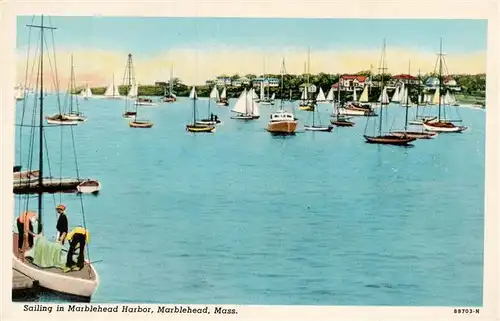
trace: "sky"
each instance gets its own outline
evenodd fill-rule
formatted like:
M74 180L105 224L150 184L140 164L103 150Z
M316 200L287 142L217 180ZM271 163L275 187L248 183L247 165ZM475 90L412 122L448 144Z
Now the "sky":
M53 33L55 45L58 76L62 84L69 78L70 66L69 55L73 55L77 84L88 83L92 86L109 85L114 74L116 83L122 81L128 53L132 53L137 81L142 84L148 84L168 79L173 64L173 74L187 84L203 84L206 80L222 74L243 74L279 73L282 58L285 58L287 73L303 73L308 51L311 47L310 73L350 73L378 67L384 37L387 44L387 65L390 73L408 73L409 63L413 74L433 71L441 37L450 73L484 73L486 69L487 20L465 19L311 19L233 18L105 17L67 17L45 17L44 22L57 28ZM17 20L18 82L25 82L26 54L31 31L32 54L39 36L39 31L25 26L34 20L35 24L40 24L40 16L19 16ZM52 51L52 33L48 32L49 45Z

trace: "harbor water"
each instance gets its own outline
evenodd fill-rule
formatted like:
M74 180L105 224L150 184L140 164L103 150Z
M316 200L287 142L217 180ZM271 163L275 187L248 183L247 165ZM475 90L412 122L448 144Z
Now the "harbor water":
M265 130L269 114L277 106L261 106L261 119L248 122L230 119L233 98L229 107L211 107L222 121L215 133L188 133L184 127L192 121L192 100L181 98L175 103L139 108L139 117L154 122L152 129L132 129L122 115L125 101L100 99L80 100L80 109L89 120L76 126L45 128L48 156L43 170L55 177L73 177L77 175L73 150L73 130L79 177L98 179L102 185L100 195L83 195L85 224L90 232L90 260L94 261L102 283L91 300L95 303L163 303L284 305L482 306L483 267L485 111L471 108L458 108L468 130L460 134L440 134L435 139L414 141L413 147L372 145L364 142L363 135L367 118L354 118L354 128L335 128L333 132L302 132L303 125L312 123L311 113L295 109L299 120L299 133L286 137L272 136ZM66 204L70 228L83 223L80 197L74 194L50 194L44 196L44 232L49 238L55 236L56 204ZM19 129L16 130L16 164L29 168L29 128L24 127L21 146ZM384 126L403 129L405 108L390 104ZM45 101L46 115L57 112L55 95L48 95ZM332 105L321 104L321 123L328 124ZM26 206L24 196L15 198L15 216ZM31 122L33 102L28 100L23 124ZM207 99L196 102L202 118L207 115ZM23 102L17 102L16 123L21 123ZM42 295L40 301L61 300L54 296ZM28 208L36 210L37 204L32 194ZM38 168L38 154L35 150L32 169ZM369 130L376 118L369 118Z

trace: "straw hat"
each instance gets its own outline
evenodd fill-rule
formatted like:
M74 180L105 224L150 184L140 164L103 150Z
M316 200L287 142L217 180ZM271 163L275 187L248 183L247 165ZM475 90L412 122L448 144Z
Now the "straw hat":
M66 211L64 210L66 210L66 206L62 204L56 206L56 210Z

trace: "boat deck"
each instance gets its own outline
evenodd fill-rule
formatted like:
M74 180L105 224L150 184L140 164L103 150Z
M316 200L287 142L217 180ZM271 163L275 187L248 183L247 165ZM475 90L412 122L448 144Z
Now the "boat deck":
M87 179L65 178L43 178L43 192L49 193L66 192L76 192L78 185ZM29 194L38 193L38 181L19 181L14 180L13 185L13 192L16 194Z
M14 255L25 263L35 268L48 272L56 273L71 277L79 278L84 279L91 280L95 280L96 276L91 268L89 264L85 263L84 269L77 271L73 271L64 273L62 269L56 268L55 267L49 268L41 268L31 263L29 259L25 258L17 249L18 235L17 233L13 233L13 251Z
M31 278L15 269L12 269L12 290L15 291L20 291L32 289L36 284L37 282Z

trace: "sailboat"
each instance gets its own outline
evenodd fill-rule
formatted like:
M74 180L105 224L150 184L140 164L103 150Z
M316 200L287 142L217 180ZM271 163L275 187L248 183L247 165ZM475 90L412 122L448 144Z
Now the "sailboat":
M138 93L138 85L135 80L135 73L133 67L132 54L128 53L127 65L126 70L124 75L124 79L127 79L129 90L127 95L127 99L125 99L125 111L123 115L124 118L133 118L133 120L129 122L129 127L134 128L151 128L153 125L153 123L147 120L138 120L138 106L140 106L140 103L136 102L140 99ZM134 102L135 109L130 110L129 105L133 100ZM136 100L134 101L134 97Z
M382 132L383 118L383 107L389 105L389 98L387 92L387 88L385 85L384 79L385 73L387 69L385 60L386 48L385 38L383 42L383 47L381 60L381 64L379 69L381 73L381 87L383 88L379 99L380 104L381 104L379 113L378 134L376 135L367 135L368 123L368 119L365 129L364 138L367 143L378 144L400 145L401 146L407 145L411 142L415 141L416 138L405 136L407 135L398 136L390 134L386 134Z
M314 93L316 90L316 86L310 84L310 47L308 47L308 55L307 64L304 69L305 69L306 77L306 84L303 84L303 89L301 97L301 101L299 105L299 109L301 110L308 111L314 111L316 107L316 102L312 99L310 99L309 95Z
M414 119L410 120L408 124L415 125L422 125L424 121L431 121L436 119L438 117L432 116L425 116L422 114L418 111L422 112L421 108L418 107L427 105L426 99L428 101L429 101L428 97L431 97L427 94L425 94L421 93L421 87L420 82L421 78L420 71L419 69L418 80L418 99L416 103L415 110L415 114Z
M400 103L401 95L401 91L400 93L401 87L399 86L397 86L394 93L392 98L391 101L393 103Z
M208 103L208 111L207 115L208 118L203 119L199 121L196 121L197 124L210 125L215 125L221 122L219 120L217 115L214 115L211 111L210 107L211 105L211 101L214 100L215 102L219 100L219 93L217 88L215 84L213 88L210 93Z
M258 119L260 116L260 107L258 102L256 102L254 98L256 94L252 88L248 90L244 89L240 95L234 107L231 111L237 114L237 115L231 117L231 119L250 120Z
M285 63L284 58L282 62L281 73L281 92L280 107L275 113L271 113L267 128L267 131L273 134L289 135L294 134L298 123L298 121L292 112L288 112L284 107L284 98L283 100L284 92L284 76L286 72Z
M137 97L134 104L137 106L142 106L153 107L158 105L157 103L153 102L154 101L150 98L140 97L138 93L138 90L139 84L137 84L135 85L137 92Z
M222 93L220 95L219 99L216 104L221 107L228 106L229 104L227 98L227 94L226 87L224 87Z
M197 115L196 102L198 99L195 87L193 86L189 96L190 99L193 100L193 120L191 124L186 125L186 130L190 132L195 132L195 133L199 132L210 133L215 131L216 127L213 125L207 125L198 123L197 119Z
M338 92L337 90L338 95L338 99L336 104L334 100L333 102L332 100L333 114L335 118L331 119L330 118L330 123L339 127L350 127L354 126L354 122L353 122L349 120L351 118L340 114L341 104L341 90L340 82L339 80Z
M174 102L177 100L177 96L174 94L173 87L173 65L172 63L171 67L169 85L169 93L164 95L163 102L170 103Z
M446 106L442 105L443 99L441 93L443 93L443 89L445 89L446 94L448 94L449 89L443 87L443 73L444 55L442 51L442 39L441 37L440 46L440 53L438 54L439 66L439 87L435 90L438 95L437 101L438 105L438 112L437 119L429 121L424 121L423 125L425 129L432 132L453 133L461 133L468 128L465 126L459 126L455 125L452 121L445 119L446 115ZM461 122L461 120L457 120L457 122Z
M51 116L46 116L46 120L48 124L63 125L76 125L80 122L86 121L87 117L82 114L79 110L78 99L74 94L75 86L75 81L73 60L73 56L71 54L71 66L70 83L69 88L67 94L69 97L69 113L61 113ZM73 104L73 98L75 98L75 104ZM76 110L73 109L75 106Z
M121 99L124 98L120 95L118 86L119 85L115 84L115 79L114 72L112 76L112 81L108 86L104 94L104 98L109 99Z
M407 86L402 85L403 94L401 96L399 103L406 108L405 113L404 131L391 131L391 135L392 134L399 137L410 137L418 139L429 139L434 137L438 134L433 132L415 131L409 131L408 128L409 123L408 122L408 118L409 108L411 103L411 99L409 93L409 84L407 79ZM409 65L409 74L411 74L411 69Z
M80 97L81 95L84 100L87 100L93 96L91 89L88 85L89 84L86 84L86 88L85 89L81 91L80 95Z
M64 262L63 246L49 241L43 233L43 220L44 214L48 214L43 205L44 201L42 192L37 195L38 205L38 223L35 228L39 235L35 238L33 247L24 253L18 250L18 238L21 237L15 230L12 234L13 240L12 267L16 270L30 278L37 281L40 287L59 293L76 297L80 300L90 302L91 297L95 292L99 284L99 277L97 272L92 263L86 260L82 269L78 270L72 270L66 273L62 270ZM40 75L38 79L40 85L39 112L35 110L33 115L34 127L38 129L38 168L39 171L38 180L39 187L43 187L44 157L45 150L43 117L44 109L44 86L43 81L44 63L44 35L45 29L52 30L57 29L53 27L44 26L44 17L42 16L40 25L28 25L29 28L40 28L40 65L39 69ZM40 260L41 252L50 248L54 254L49 261L49 259ZM22 207L28 210L30 195L27 195L25 201ZM35 130L33 130L31 139L34 139L36 135ZM89 254L89 246L87 243L86 248L86 253ZM83 227L86 228L85 219L83 221Z
M308 131L313 131L330 132L333 130L333 126L329 124L327 126L323 126L321 123L320 114L315 101L313 101L315 105L315 107L312 111L312 125L304 125L304 129ZM309 84L309 76L310 54L310 48L309 46L308 55L308 68L307 81ZM312 92L316 92L316 87L314 86L310 86L313 87L308 89ZM325 100L326 100L323 93L322 97L318 95L320 99ZM318 124L316 124L316 117L317 115ZM322 93L321 87L320 89L320 93Z
M321 87L319 87L319 92L316 98L316 102L321 103L326 103L327 101L327 100Z
M333 103L334 101L334 92L333 88L330 88L330 89L327 95L326 100L329 103Z
M137 111L137 105L133 108L131 103L136 96L137 98L138 92L138 87L135 81L135 76L133 68L132 60L132 56L129 52L128 56L127 63L124 76L124 80L127 80L127 89L128 87L127 99L125 99L125 106L123 114L122 113L123 118L129 119L132 118L136 119Z
M377 116L369 103L369 98L368 94L369 90L369 86L365 84L365 86L358 102L356 95L356 87L354 87L353 92L353 101L348 102L343 106L338 106L338 114L345 116L366 116L368 117L373 116ZM338 90L340 94L340 85L339 86ZM338 83L340 84L340 79Z

